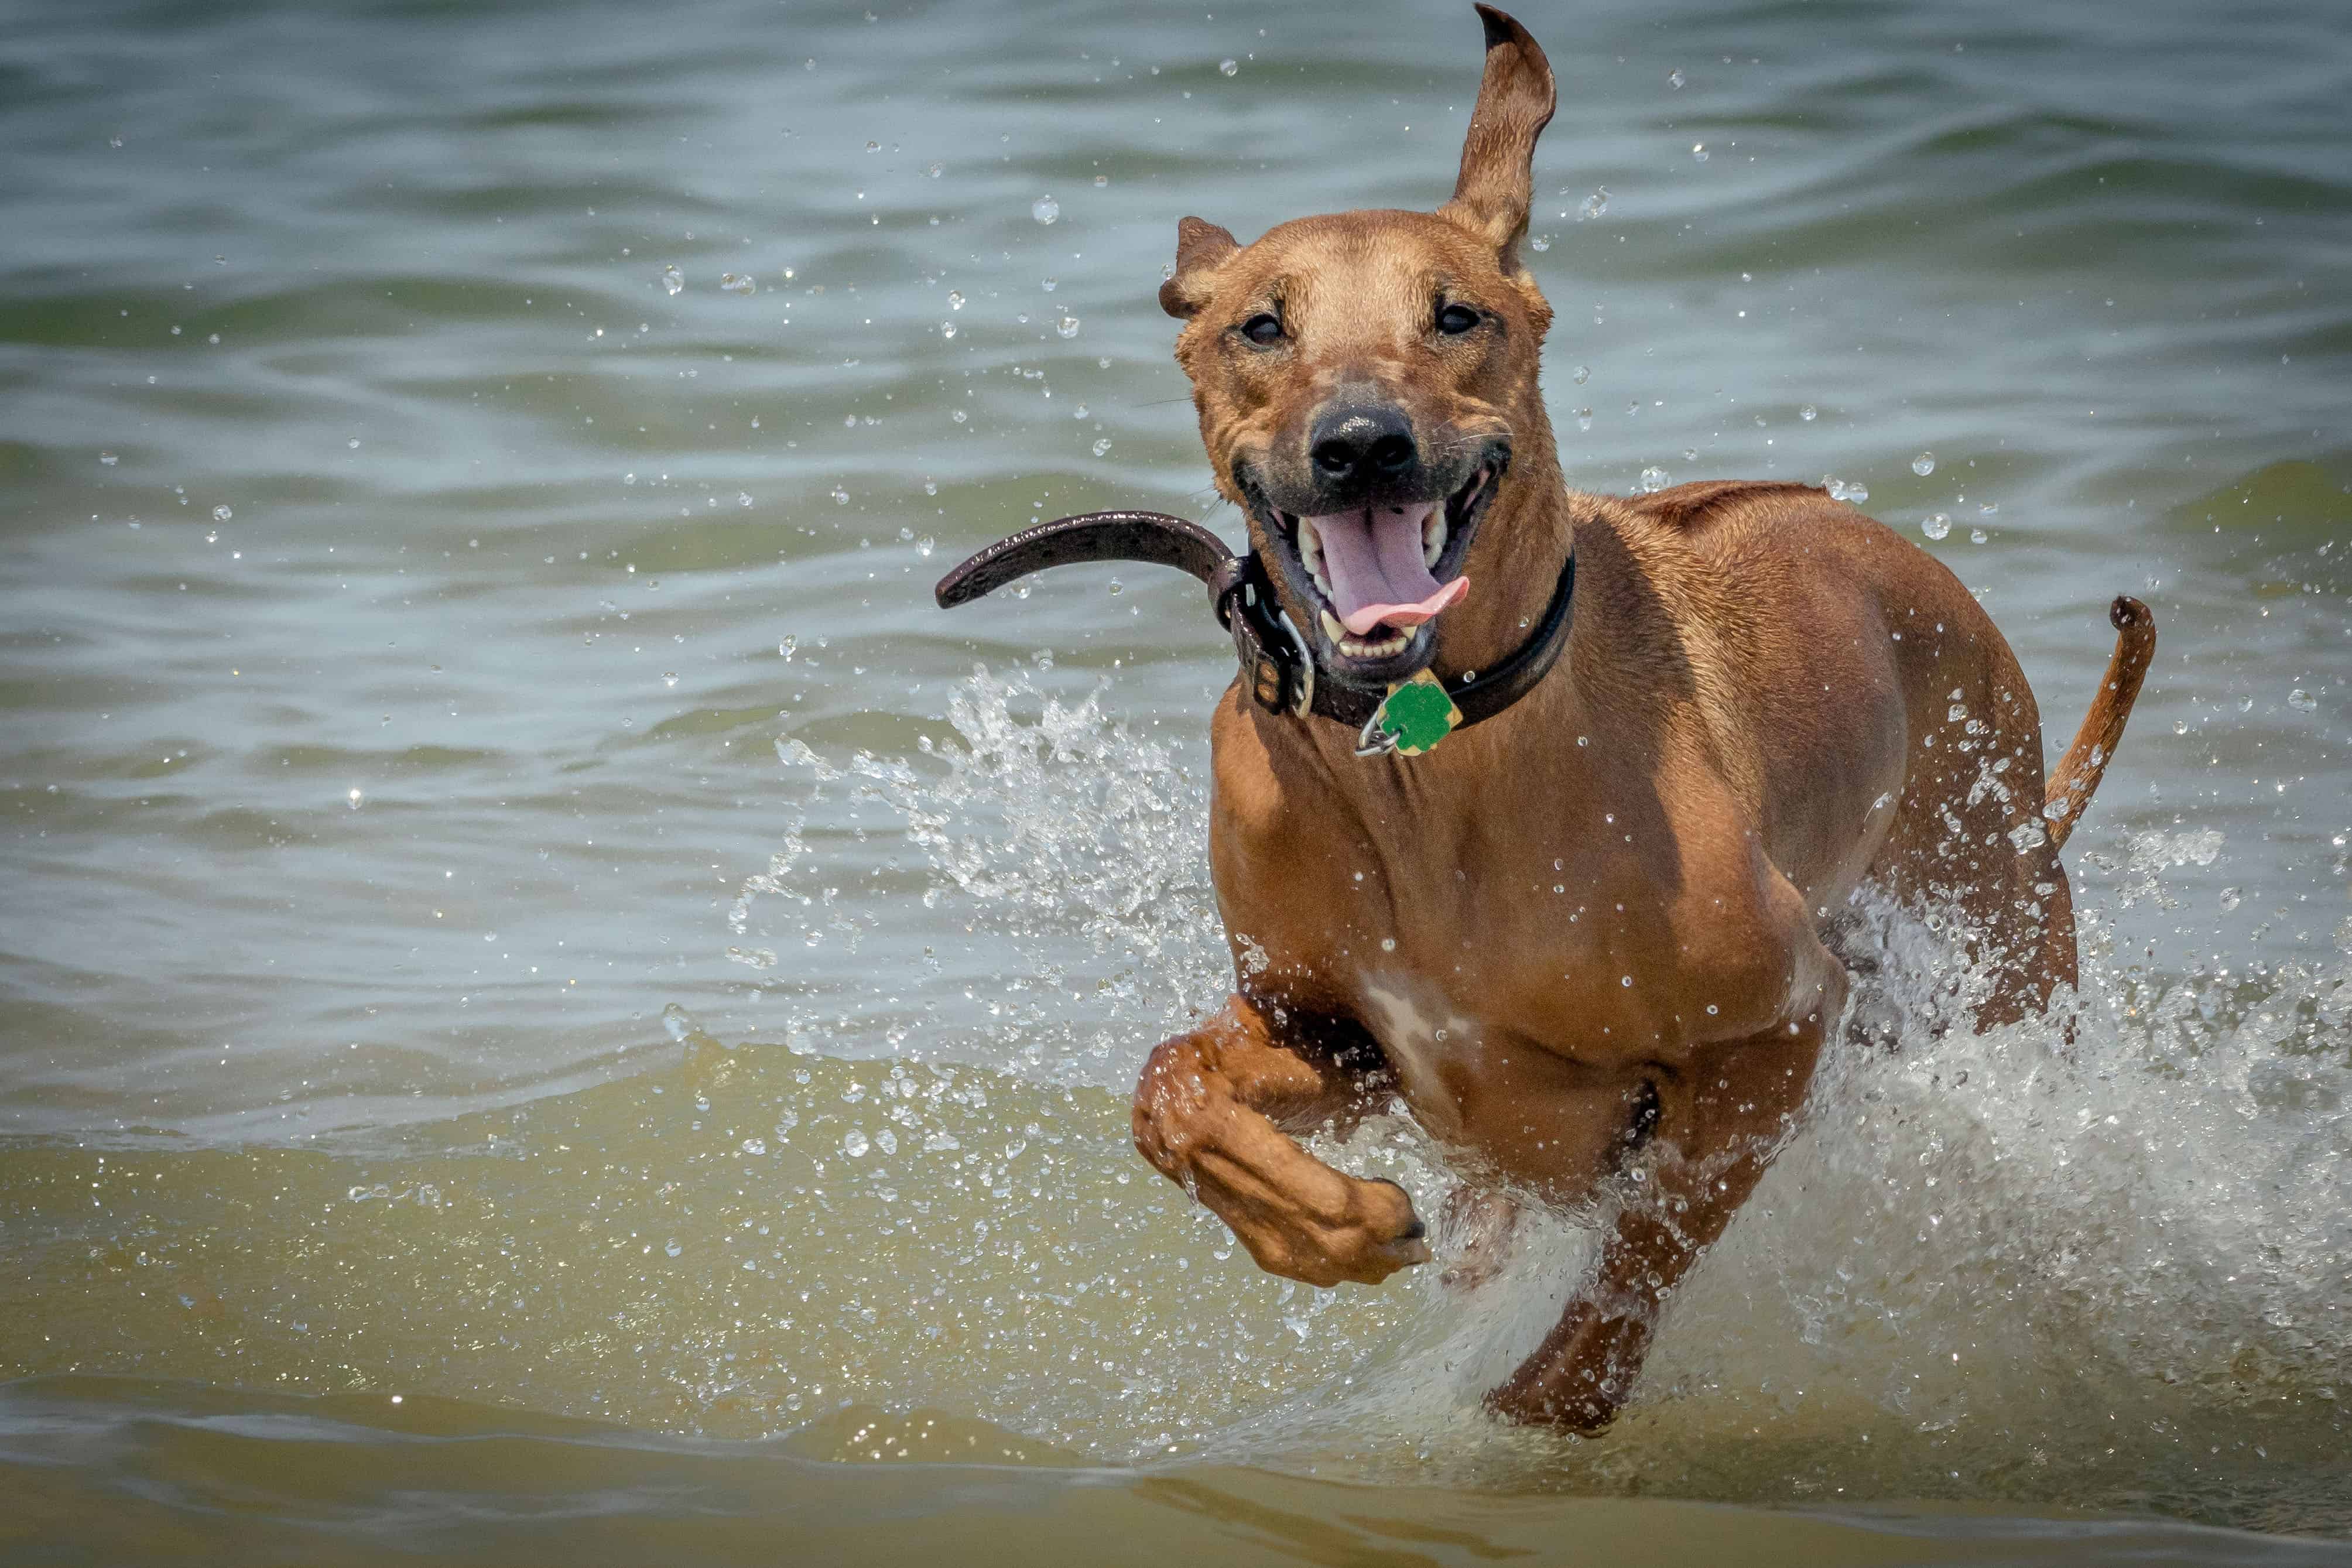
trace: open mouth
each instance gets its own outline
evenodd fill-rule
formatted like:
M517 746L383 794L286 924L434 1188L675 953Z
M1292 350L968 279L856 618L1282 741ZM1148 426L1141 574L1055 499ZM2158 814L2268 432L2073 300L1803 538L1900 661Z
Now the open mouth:
M1399 676L1418 651L1426 663L1430 623L1466 595L1470 584L1458 570L1499 475L1499 463L1490 458L1464 485L1442 500L1368 507L1328 515L1305 516L1268 507L1273 529L1299 570L1290 574L1293 588L1303 590L1321 640L1349 673L1372 678Z

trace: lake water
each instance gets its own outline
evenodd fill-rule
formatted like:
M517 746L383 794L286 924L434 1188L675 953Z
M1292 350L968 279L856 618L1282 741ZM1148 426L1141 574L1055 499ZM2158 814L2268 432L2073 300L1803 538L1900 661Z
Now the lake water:
M1802 1136L1676 1303L1633 1408L1594 1442L1496 1429L1475 1397L1556 1310L1584 1241L1561 1225L1467 1303L1426 1276L1328 1293L1267 1278L1129 1147L1124 1098L1149 1046L1227 988L1204 858L1205 710L1233 667L1192 583L1142 567L1076 569L950 616L929 587L961 555L1034 519L1117 503L1195 514L1224 532L1154 292L1184 213L1253 235L1299 213L1444 198L1479 69L1466 5L762 5L110 4L6 6L0 34L0 1552L14 1561L1091 1560L1414 1563L1582 1552L1783 1563L2352 1561L2352 33L2336 4L1597 4L1524 12L1560 73L1529 258L1557 311L1545 382L1572 484L1624 493L1644 475L1832 477L1978 590L2017 648L2063 744L2107 658L2112 594L2147 599L2163 639L2128 739L2069 856L2086 913L2082 1018L1839 1062ZM1448 1177L1404 1122L1378 1121L1332 1157L1438 1198Z

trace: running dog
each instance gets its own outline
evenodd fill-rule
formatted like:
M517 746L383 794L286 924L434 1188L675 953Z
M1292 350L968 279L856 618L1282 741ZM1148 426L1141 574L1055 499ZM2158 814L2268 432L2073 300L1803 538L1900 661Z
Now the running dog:
M1936 559L1818 488L1782 482L1701 482L1622 500L1568 488L1538 387L1538 354L1552 315L1525 262L1533 149L1556 104L1547 58L1517 21L1482 4L1486 58L1452 199L1433 212L1360 211L1285 222L1248 246L1195 216L1179 222L1175 270L1161 288L1219 491L1247 518L1249 552L1231 559L1194 525L1120 512L1118 549L1202 574L1244 660L1213 719L1212 870L1238 987L1213 1016L1151 1052L1132 1107L1138 1149L1228 1225L1263 1268L1311 1284L1372 1283L1431 1258L1423 1224L1402 1186L1336 1172L1293 1140L1402 1101L1469 1182L1465 1223L1497 1253L1517 1200L1576 1206L1620 1187L1594 1268L1546 1339L1486 1403L1500 1417L1592 1432L1622 1407L1669 1294L1725 1227L1795 1126L1823 1044L1838 1032L1849 971L1830 943L1857 889L1960 909L1973 961L1996 976L1979 1028L2035 1014L2078 973L2070 886L2057 853L2112 755L2155 644L2146 606L2116 599L2116 649L2082 732L2046 782L2036 701L2007 643L1969 593ZM1091 552L1019 536L1033 566Z

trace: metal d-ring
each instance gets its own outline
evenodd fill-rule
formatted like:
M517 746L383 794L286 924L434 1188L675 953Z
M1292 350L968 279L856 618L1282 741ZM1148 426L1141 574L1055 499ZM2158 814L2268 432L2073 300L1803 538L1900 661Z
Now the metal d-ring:
M1316 677L1316 666L1307 646L1284 609L1277 603L1274 607L1273 619L1287 637L1297 658L1299 692L1293 704L1293 711L1302 719L1308 713L1313 697Z
M1381 721L1385 710L1384 702L1368 719L1360 732L1354 754L1360 757L1370 757L1395 753L1399 745L1398 734L1381 727Z

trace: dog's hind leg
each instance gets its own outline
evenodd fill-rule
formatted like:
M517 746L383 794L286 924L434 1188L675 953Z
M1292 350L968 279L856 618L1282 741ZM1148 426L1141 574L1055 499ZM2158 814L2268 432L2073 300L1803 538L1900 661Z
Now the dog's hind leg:
M1397 1269L1429 1259L1423 1227L1401 1185L1348 1176L1313 1158L1282 1130L1285 1125L1303 1130L1358 1114L1377 1082L1377 1053L1337 1022L1289 1020L1278 1028L1268 1008L1237 994L1213 1017L1155 1047L1142 1073L1132 1109L1135 1140L1143 1157L1223 1219L1264 1269L1320 1287L1349 1281L1375 1284Z

